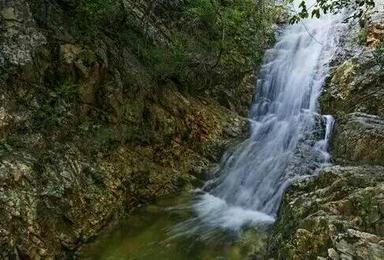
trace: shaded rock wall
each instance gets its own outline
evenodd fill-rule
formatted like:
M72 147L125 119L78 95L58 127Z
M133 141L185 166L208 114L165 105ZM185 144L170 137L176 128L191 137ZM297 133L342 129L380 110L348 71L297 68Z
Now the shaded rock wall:
M179 92L178 83L170 81L162 82L155 81L145 67L130 49L110 35L100 33L93 42L85 41L68 23L72 18L68 10L75 8L78 1L6 1L0 0L0 90L0 259L47 259L68 257L83 243L98 234L102 228L121 215L148 201L176 192L199 182L206 171L217 162L228 145L246 134L248 122L236 112L220 105L217 98L194 96ZM245 82L247 90L253 87ZM246 91L243 98L250 99Z

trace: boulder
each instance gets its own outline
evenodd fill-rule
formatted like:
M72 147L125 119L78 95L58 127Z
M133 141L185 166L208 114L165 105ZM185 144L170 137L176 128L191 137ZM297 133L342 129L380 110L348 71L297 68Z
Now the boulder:
M360 113L352 113L341 118L337 121L332 143L332 150L333 160L338 163L347 164L371 164L384 165L384 121L381 117Z
M345 61L334 69L323 93L320 99L323 114L342 115L355 112L360 112L384 117L384 89L382 83L384 79L384 71L381 66L377 63L374 50L368 49L354 57Z
M334 166L322 170L318 177L303 180L294 184L288 191L284 199L274 231L270 241L269 251L271 256L280 259L378 259L384 259L384 167L378 166L368 166L346 167Z

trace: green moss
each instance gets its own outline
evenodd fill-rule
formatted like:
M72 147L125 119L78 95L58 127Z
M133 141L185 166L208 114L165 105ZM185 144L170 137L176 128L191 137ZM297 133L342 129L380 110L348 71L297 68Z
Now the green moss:
M363 46L365 46L367 41L368 33L366 29L362 29L359 33L357 37L358 43Z

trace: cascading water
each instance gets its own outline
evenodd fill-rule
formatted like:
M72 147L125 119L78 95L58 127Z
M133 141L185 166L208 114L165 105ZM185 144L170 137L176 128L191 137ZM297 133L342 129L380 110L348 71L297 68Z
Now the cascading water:
M261 225L274 222L284 191L295 179L314 174L316 170L328 161L330 157L327 151L328 142L332 128L333 120L330 116L321 117L317 114L318 108L318 98L327 73L327 64L335 52L342 25L340 16L325 16L320 19L306 20L302 23L287 26L281 34L275 47L267 53L265 62L261 69L254 104L251 110L251 136L231 154L227 154L217 171L220 177L207 184L203 189L193 207L198 216L200 225L189 224L189 232L204 231L217 227L227 229L238 230L245 225Z

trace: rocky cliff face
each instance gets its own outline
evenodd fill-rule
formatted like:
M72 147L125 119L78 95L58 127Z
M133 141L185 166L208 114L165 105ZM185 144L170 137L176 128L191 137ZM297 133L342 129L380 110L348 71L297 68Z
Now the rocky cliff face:
M189 95L180 91L179 83L171 80L156 81L130 48L106 32L87 42L68 22L73 18L68 10L75 8L78 1L48 1L0 0L0 11L0 123L0 259L50 259L68 256L80 245L94 236L117 216L153 199L179 190L201 179L204 172L216 162L229 143L244 135L247 130L247 121L237 113L235 105L231 111L222 95ZM236 91L242 95L245 103L250 102L250 92L254 86L245 79ZM167 30L161 25L151 25L154 30ZM153 32L160 41L167 34ZM138 15L144 9L136 8Z
M298 182L290 188L285 196L270 243L270 254L278 259L384 259L384 167L384 120L384 100L383 69L377 57L377 48L383 40L383 20L377 15L366 29L350 28L343 51L335 58L331 75L321 99L321 106L324 114L333 114L336 118L336 122L331 150L335 166L322 169L318 176ZM360 37L363 46L357 43L358 36L363 31L366 37Z

